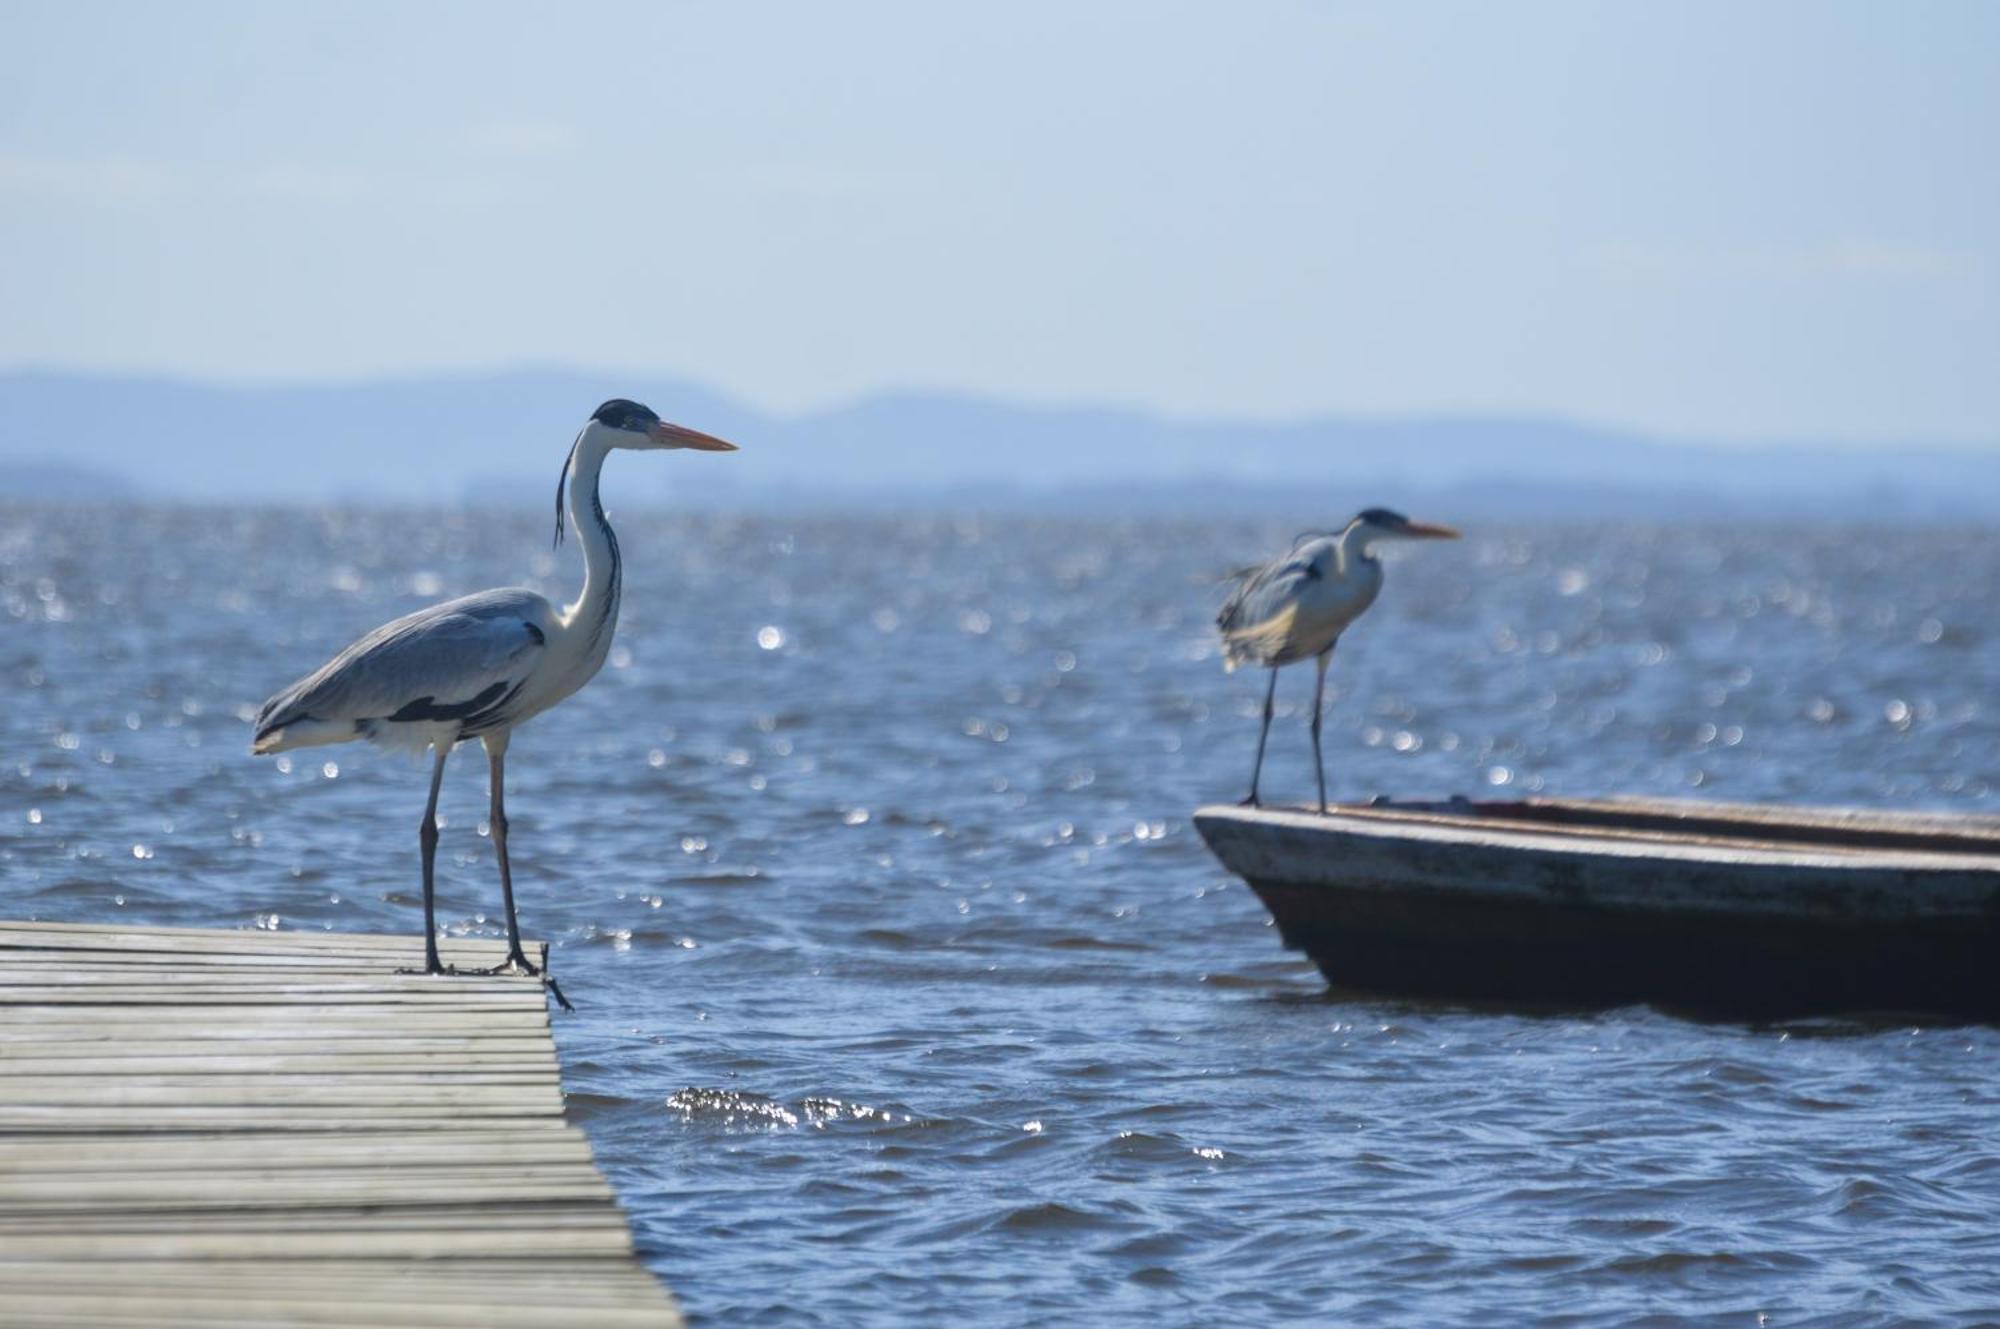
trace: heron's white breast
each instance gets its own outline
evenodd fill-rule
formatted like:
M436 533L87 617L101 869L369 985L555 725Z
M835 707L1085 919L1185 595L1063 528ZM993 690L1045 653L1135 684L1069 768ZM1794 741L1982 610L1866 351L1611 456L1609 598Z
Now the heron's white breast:
M1329 567L1321 578L1306 583L1299 598L1299 610L1293 628L1293 638L1306 646L1305 654L1314 654L1331 644L1347 626L1367 610L1379 593L1382 581L1381 566L1372 560L1350 559L1344 571L1336 566Z
M512 724L518 724L560 703L579 690L598 673L609 653L612 635L609 630L600 635L594 645L586 640L582 627L565 625L550 633L547 650L509 708Z

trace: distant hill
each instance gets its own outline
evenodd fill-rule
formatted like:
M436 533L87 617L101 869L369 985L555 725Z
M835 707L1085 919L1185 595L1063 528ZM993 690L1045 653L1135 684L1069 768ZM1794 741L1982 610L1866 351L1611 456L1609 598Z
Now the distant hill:
M100 469L41 458L11 456L0 447L0 497L63 502L99 502L128 500L139 496L139 491L123 477Z
M618 495L712 506L938 503L1098 510L1305 507L1448 499L1453 510L1574 511L1577 515L1754 511L1775 516L1826 513L2000 517L2000 446L1985 451L1890 442L1867 449L1798 442L1753 446L1668 439L1553 420L1509 418L1322 419L1283 424L1172 421L1125 409L1025 407L954 395L888 395L808 417L773 417L695 383L670 379L538 371L310 386L232 387L163 380L28 372L0 374L0 496L79 498L93 492L226 501L361 498L415 503L547 501L568 442L586 411L608 395L636 396L668 416L741 442L741 455L650 466L638 458L616 461Z

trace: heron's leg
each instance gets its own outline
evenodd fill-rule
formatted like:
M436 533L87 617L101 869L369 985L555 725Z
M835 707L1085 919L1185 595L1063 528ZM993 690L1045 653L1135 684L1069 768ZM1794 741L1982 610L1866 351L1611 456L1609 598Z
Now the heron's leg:
M1328 810L1324 766L1321 745L1321 735L1323 716L1323 697L1326 675L1332 651L1331 647L1316 657L1316 683L1310 727L1316 767L1320 812L1325 815Z
M445 974L437 949L434 895L434 861L439 835L436 823L436 815L443 769L449 752L450 744L437 744L435 748L435 757L427 804L420 827L426 959L425 972L429 974Z
M1274 713L1274 698L1278 672L1276 667L1272 667L1263 709L1262 722L1250 790L1243 805L1255 807L1259 805L1258 789L1268 736Z
M509 957L504 969L511 968L532 976L540 971L526 958L522 948L511 882L511 871L508 850L508 824L504 804L504 761L507 745L507 735L489 735L485 741L488 751L491 802L490 811L490 827L496 850L508 931Z

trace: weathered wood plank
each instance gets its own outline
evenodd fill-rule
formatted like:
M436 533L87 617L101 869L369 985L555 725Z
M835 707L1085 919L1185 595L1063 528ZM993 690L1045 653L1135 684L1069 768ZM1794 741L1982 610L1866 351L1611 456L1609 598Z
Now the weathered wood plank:
M569 1229L466 1230L423 1227L374 1231L334 1230L291 1232L269 1230L253 1224L234 1230L197 1231L177 1225L170 1230L49 1233L38 1229L5 1236L11 1260L59 1257L122 1261L151 1259L192 1260L277 1257L340 1260L355 1258L429 1260L468 1256L499 1257L589 1256L604 1259L630 1257L630 1241L623 1228Z
M0 952L0 993L20 987L189 987L299 989L374 991L381 993L437 993L456 990L483 996L496 991L533 991L543 986L532 979L510 975L451 975L444 977L375 969L279 969L265 965L259 969L179 969L110 964L95 970L57 965L11 965Z
M297 932L268 933L245 931L208 933L194 940L171 933L154 934L119 932L93 938L77 932L37 933L22 931L17 923L0 926L0 948L65 949L98 956L119 952L187 955L193 964L204 962L193 957L240 955L269 955L268 938L280 937L300 955L380 963L388 967L422 964L423 948L420 939L400 938L386 945L364 944L340 935ZM440 940L440 955L446 963L464 965L498 964L506 958L505 942L486 939Z
M282 1210L287 1213L367 1204L373 1211L395 1207L428 1208L440 1205L522 1205L540 1202L613 1201L612 1191L601 1179L588 1178L572 1166L533 1172L522 1170L420 1174L345 1172L324 1175L302 1171L212 1176L191 1172L136 1178L21 1178L0 1180L0 1225L22 1217L62 1216L98 1224L153 1212L184 1213L200 1210Z
M0 1024L0 1042L67 1042L99 1032L113 1039L143 1042L150 1036L169 1034L176 1039L243 1040L312 1038L327 1041L346 1038L383 1039L406 1033L418 1037L522 1037L545 1031L545 1021L539 1027L532 1012L464 1013L450 1010L396 1009L377 1011L346 1009L337 1014L289 1011L269 1013L267 1019L248 1012L232 1024L190 1024L188 1011L178 1012L176 1022L167 1026L144 1019L128 1008L113 1008L106 1012L80 1012L74 1008L58 1008L39 1019Z
M494 1309L444 1301L416 1303L378 1300L373 1296L332 1297L309 1302L267 1294L252 1300L223 1300L211 1297L171 1296L148 1301L136 1296L120 1297L80 1294L33 1295L10 1302L8 1324L24 1329L46 1326L101 1326L106 1329L142 1326L146 1329L247 1325L368 1325L383 1329L452 1329L494 1325L495 1329L548 1329L552 1322L577 1329L619 1329L659 1325L658 1311L626 1306L585 1306L572 1308L558 1304Z
M300 1262L273 1260L253 1263L214 1261L195 1266L153 1261L109 1268L98 1262L34 1262L13 1266L9 1272L32 1274L39 1292L101 1292L107 1296L146 1295L152 1291L182 1295L223 1287L284 1295L310 1292L381 1297L479 1300L495 1284L512 1284L512 1295L532 1304L657 1305L657 1285L644 1274L624 1273L606 1261L516 1261L502 1268L475 1261L442 1261L425 1269L401 1263L345 1261L333 1271ZM575 1286L551 1288L544 1285L552 1276L574 1281Z
M421 938L0 922L0 1317L10 1326L338 1325L425 1326L678 1326L674 1304L634 1260L626 1222L579 1132L567 1124L541 983L513 975L432 977L404 972L422 952ZM467 969L504 959L505 943L483 938L446 941L444 959Z
M505 1101L533 1097L538 1104L559 1093L559 1080L552 1070L524 1073L465 1072L454 1075L387 1072L229 1075L14 1075L8 1087L8 1097L18 1103L65 1102L108 1103L172 1102L184 1104L291 1101L334 1103L353 1095L409 1102Z
M88 1232L128 1234L160 1232L181 1235L229 1232L252 1233L267 1237L294 1233L308 1242L320 1235L401 1232L429 1235L445 1233L604 1233L625 1242L627 1235L622 1214L605 1203L556 1200L529 1200L517 1205L454 1205L443 1201L402 1207L355 1205L282 1209L237 1207L210 1212L187 1209L105 1209L95 1213L16 1216L0 1215L0 1234L49 1237Z
M304 1111L296 1104L222 1105L193 1107L34 1105L0 1105L0 1133L27 1134L42 1131L61 1132L80 1128L108 1132L284 1132L303 1121L315 1128L360 1131L407 1128L427 1122L435 1129L447 1129L451 1123L476 1120L484 1124L514 1124L533 1119L559 1117L546 1109L527 1110L509 1105L434 1104L417 1106L368 1104L322 1105Z
M441 1187L428 1193L436 1198L455 1198L461 1188L510 1185L516 1182L550 1184L582 1178L599 1188L603 1184L565 1157L533 1162L463 1159L445 1166L414 1158L391 1163L357 1160L349 1164L300 1165L287 1158L283 1163L252 1161L239 1168L207 1168L192 1159L176 1168L87 1171L79 1168L38 1165L0 1171L0 1202L65 1199L75 1195L137 1195L150 1198L167 1193L167 1187L189 1186L189 1196L252 1191L258 1204L281 1202L270 1187L291 1177L314 1186L361 1185L411 1188L419 1185Z
M267 1057L324 1055L343 1058L361 1056L408 1057L461 1055L472 1058L502 1056L555 1057L547 1040L533 1037L468 1036L357 1038L329 1040L321 1052L300 1054L292 1040L254 1036L239 1039L240 1047L218 1048L215 1040L184 1039L176 1033L140 1044L125 1042L114 1050L92 1045L113 1040L44 1041L41 1045L17 1041L0 1043L0 1063L20 1058L41 1059L51 1058L86 1059L108 1056L148 1060L229 1055Z
M533 1009L533 1003L543 1000L540 992L526 993L481 985L483 980L438 980L439 986L400 986L392 981L376 985L313 984L263 985L247 991L239 987L181 984L51 985L0 987L0 999L16 1004L6 1009L39 1012L50 1006L116 1006L138 1004L173 1007L248 1007L263 1010L289 1005L389 1007L413 1006L470 1011L493 1009Z
M489 1168L550 1162L587 1163L591 1158L585 1138L560 1121L544 1119L520 1124L467 1124L455 1132L378 1130L371 1133L292 1131L282 1137L285 1165L305 1169L334 1166L475 1166ZM30 1137L0 1137L0 1174L19 1175L38 1170L61 1170L75 1175L95 1170L202 1169L212 1171L259 1170L271 1166L266 1147L247 1148L244 1138L235 1134L115 1135L51 1132Z
M80 961L66 960L65 956L80 956L83 952L20 951L0 948L0 976L32 975L53 969L66 974L125 974L140 978L184 974L212 981L225 981L238 977L273 976L291 980L346 979L375 979L391 977L438 980L398 957L394 962L359 956L308 956L295 965L273 965L264 955L253 953L227 957L186 957L164 952L132 952L98 955ZM481 970L495 968L482 959L476 966L465 960L456 963L463 976L491 976L534 986L532 980L505 973L482 975Z
M0 1053L0 1064L9 1076L58 1076L159 1075L170 1072L174 1078L225 1074L267 1077L286 1075L365 1075L372 1079L494 1077L557 1077L559 1068L554 1058L525 1053L487 1055L450 1051L417 1055L371 1054L308 1054L258 1053L234 1055L130 1056L107 1055L30 1057ZM15 1049L37 1045L8 1045Z
M148 1077L106 1077L98 1081L69 1077L11 1077L4 1091L10 1105L25 1107L50 1105L187 1107L273 1105L328 1106L468 1106L478 1108L501 1105L524 1110L561 1112L562 1099L553 1081L460 1086L457 1082L400 1084L338 1077L224 1077L187 1077L183 1080Z
M166 1261L101 1261L97 1259L15 1259L0 1257L8 1272L47 1278L54 1283L90 1283L106 1287L186 1287L209 1281L240 1283L314 1283L436 1285L443 1283L515 1283L526 1298L539 1294L584 1300L625 1294L635 1287L659 1287L643 1270L593 1257L456 1257L416 1263L402 1259L354 1259L337 1263L307 1259L233 1259L225 1256L195 1265ZM552 1275L580 1281L592 1276L597 1281L576 1287L546 1287L543 1280Z
M15 933L41 938L81 938L74 943L93 949L114 949L135 939L166 947L196 948L205 943L244 940L267 947L270 938L282 938L287 949L306 943L334 944L379 951L401 950L414 944L421 950L421 939L398 934L346 933L327 931L267 931L262 929L90 924L49 921L7 921L0 923L0 939ZM439 939L439 947L484 947L504 956L506 943L499 938L470 938L448 937Z

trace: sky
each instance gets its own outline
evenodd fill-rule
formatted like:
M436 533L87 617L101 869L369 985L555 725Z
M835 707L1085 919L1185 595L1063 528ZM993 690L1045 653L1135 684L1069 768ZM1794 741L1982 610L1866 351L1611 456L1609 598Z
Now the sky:
M947 390L1036 404L1113 403L1183 418L1531 414L1693 437L2000 444L2000 4L1331 4L1005 3L133 4L0 0L0 366L299 383L543 365L692 376L767 410L801 413L891 390Z

